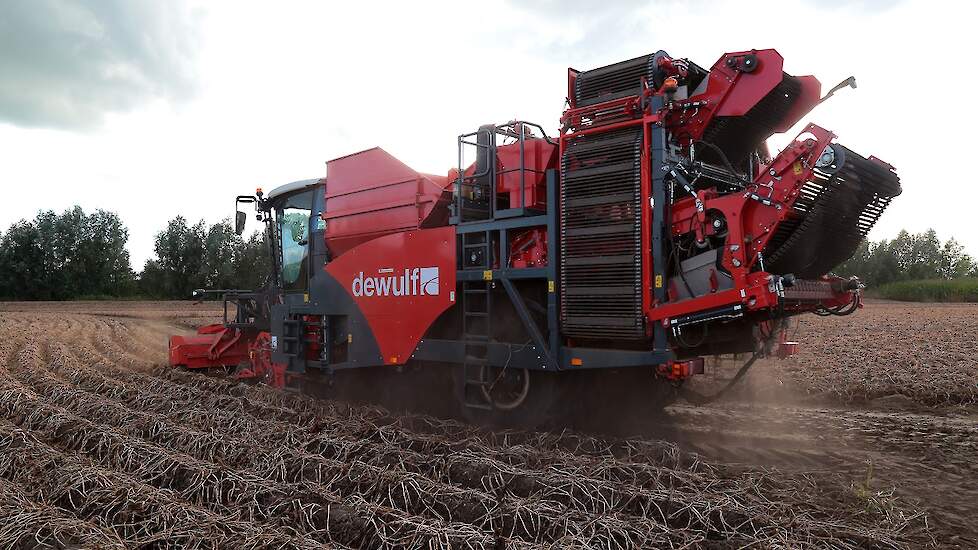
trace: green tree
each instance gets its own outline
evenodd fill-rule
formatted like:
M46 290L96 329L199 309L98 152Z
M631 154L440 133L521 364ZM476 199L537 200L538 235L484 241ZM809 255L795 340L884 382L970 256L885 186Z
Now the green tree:
M137 286L139 294L149 297L169 297L165 273L157 260L151 259L146 261L142 270L138 277Z
M271 257L265 232L256 232L250 236L248 240L241 239L234 262L234 271L236 275L236 288L247 289L259 289L265 285L271 270Z
M36 274L44 269L43 260L44 252L37 226L24 219L12 225L4 235L0 248L0 292L6 299L38 299L44 297L43 290Z
M975 267L974 261L968 254L964 253L964 247L951 237L942 247L940 256L939 277L945 279L953 279L967 276Z
M919 234L912 234L903 230L891 241L883 240L876 242L863 241L852 257L836 268L835 272L846 275L853 274L874 287L897 281L924 279L949 279L978 276L978 269L973 258L964 252L964 247L952 237L942 244L933 228Z
M182 299L190 298L194 289L256 289L262 286L270 270L270 256L263 233L256 233L246 241L235 233L228 218L208 227L202 220L191 227L181 215L168 222L167 228L157 234L155 246L156 258L147 261L139 278L139 290L147 296Z
M151 268L154 272L150 274L150 285L154 291L149 293L160 297L187 298L191 297L193 290L206 286L205 274L206 236L205 226L203 220L192 226L188 226L187 221L183 216L178 216L168 222L167 228L156 235L154 248L156 253L155 265ZM145 274L142 280L146 280Z
M128 231L115 213L100 210L88 216L80 207L76 206L59 215L51 211L40 211L33 221L22 220L11 226L0 241L0 295L17 299L68 299L89 295L105 295L118 296L130 291L133 276L126 247Z
M73 280L77 281L76 295L103 296L101 295L118 296L126 293L131 289L134 279L134 274L130 266L130 259L126 244L128 240L128 231L117 214L103 210L99 210L85 218L80 239L76 246Z
M229 219L225 219L218 223L211 226L207 231L205 241L205 253L203 265L204 269L204 286L208 288L217 289L221 288L228 289L235 287L237 280L233 262L240 246L241 238L236 235Z

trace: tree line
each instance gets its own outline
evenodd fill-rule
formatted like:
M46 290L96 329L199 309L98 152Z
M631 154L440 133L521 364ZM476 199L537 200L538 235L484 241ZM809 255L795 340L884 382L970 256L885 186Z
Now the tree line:
M174 217L154 238L155 257L147 261L139 273L132 269L126 245L130 233L116 213L103 210L88 214L78 205L59 215L52 211L42 211L32 220L19 220L0 235L0 300L55 300L139 297L163 299L187 299L196 288L226 288L251 289L263 286L270 262L263 233L257 233L246 239L236 235L228 218L210 226L202 220L191 225L183 216Z
M264 233L256 233L246 239L236 235L228 218L210 226L202 220L190 225L183 216L174 217L155 237L155 257L147 261L140 272L132 270L127 249L128 231L116 213L103 210L87 213L77 205L60 214L50 211L40 211L33 220L20 220L0 234L0 300L55 300L120 297L139 297L165 299L187 299L196 288L252 289L262 287L270 270L270 260ZM863 241L853 256L834 270L841 275L856 275L871 287L908 280L978 277L978 264L954 238L941 242L933 229L917 234L901 231L893 240Z
M181 215L168 222L167 228L156 235L154 248L157 257L147 261L139 277L139 291L146 296L173 298L190 297L195 289L255 289L263 285L270 270L270 258L263 233L256 233L246 240L236 234L228 219L209 226L202 220L191 226Z
M930 229L922 233L912 234L904 230L891 240L883 240L872 242L864 240L851 258L836 268L835 272L844 276L855 275L872 288L894 282L914 280L947 280L978 277L978 265L972 257L964 252L964 247L952 237L942 243L934 230Z
M130 265L129 254L125 247L128 237L127 229L115 213L102 210L87 214L77 206L58 215L51 211L40 212L33 221L22 220L12 225L0 238L0 297L36 300L59 300L85 296L120 296L130 292L135 281Z

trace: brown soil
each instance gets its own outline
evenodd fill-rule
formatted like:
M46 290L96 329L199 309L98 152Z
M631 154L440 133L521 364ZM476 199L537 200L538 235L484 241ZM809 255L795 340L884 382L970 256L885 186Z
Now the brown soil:
M975 304L920 304L881 302L871 303L852 316L823 318L808 316L801 320L797 337L803 344L799 356L785 365L786 374L813 394L832 396L843 402L863 403L868 400L902 395L915 403L926 406L970 405L978 403L978 308Z
M976 374L965 329L974 334L978 308L912 307L873 303L850 319L806 319L799 336L805 352L786 363L758 365L741 390L709 407L672 406L642 438L489 430L418 414L393 415L379 407L328 401L164 368L167 334L220 319L218 306L160 302L79 302L0 305L0 547L474 548L864 548L973 547L978 541L971 519L978 510L978 476L973 461L978 443L978 421L966 406L976 388L950 374L921 379L919 366L958 353L953 372ZM862 361L888 376L886 384L869 384L848 372ZM928 325L942 340L932 346L921 336ZM920 311L922 331L911 332L913 313ZM893 357L914 358L897 365Z

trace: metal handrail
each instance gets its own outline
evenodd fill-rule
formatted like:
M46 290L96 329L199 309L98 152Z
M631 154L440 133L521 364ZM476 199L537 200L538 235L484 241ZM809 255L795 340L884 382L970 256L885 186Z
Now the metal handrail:
M465 222L462 212L463 191L466 186L473 188L477 185L474 181L489 175L491 180L486 195L489 202L489 214L488 219L494 219L496 208L495 189L498 176L519 171L519 198L521 207L525 208L526 173L545 174L545 170L527 168L525 145L527 136L526 127L538 130L544 140L551 145L557 145L540 125L530 122L514 120L501 124L492 126L493 131L488 132L490 137L487 145L467 140L485 131L481 130L458 136L458 178L456 182L456 192L457 208L460 224ZM510 168L497 171L496 160L497 134L517 139L520 145L520 160L518 168ZM468 175L464 172L466 168L463 164L463 149L465 145L486 148L488 155L488 161L484 170Z

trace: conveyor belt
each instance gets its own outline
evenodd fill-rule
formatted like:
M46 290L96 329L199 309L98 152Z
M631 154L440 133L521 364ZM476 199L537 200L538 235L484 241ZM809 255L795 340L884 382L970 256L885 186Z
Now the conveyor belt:
M827 273L851 256L893 198L901 193L899 178L883 164L869 160L842 146L833 145L843 153L844 162L835 174L826 174L816 169L814 178L805 184L792 208L792 215L780 224L764 252L766 270L778 274L792 273L800 278L815 279Z
M575 82L574 97L576 107L581 107L628 96L637 96L641 94L641 84L643 77L651 83L655 66L654 61L656 53L643 56L583 72L578 75Z
M599 135L576 138L566 148L562 161L560 216L561 230L561 316L563 332L570 336L590 338L617 338L636 339L644 336L641 291L641 129L626 129Z
M702 141L713 144L723 150L728 160L735 166L741 166L751 153L757 149L766 139L775 133L775 129L781 124L794 105L801 92L801 85L795 77L785 73L781 82L743 116L719 116L714 118L703 134ZM721 159L715 156L711 150L703 149L703 158L708 161L719 164Z

